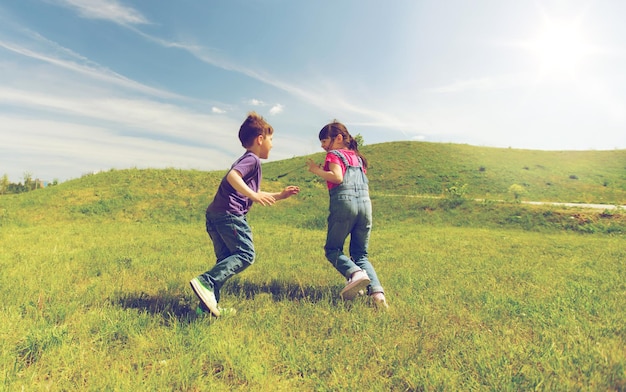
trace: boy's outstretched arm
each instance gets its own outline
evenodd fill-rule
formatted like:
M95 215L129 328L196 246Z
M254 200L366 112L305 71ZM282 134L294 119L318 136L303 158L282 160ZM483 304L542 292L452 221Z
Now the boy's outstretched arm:
M300 190L298 186L286 186L281 192L275 193L271 193L271 194L276 200L280 200L285 199L294 195L298 194Z
M245 196L249 198L254 202L256 202L264 206L268 205L272 205L276 202L276 198L271 194L264 192L256 192L251 189L244 181L240 172L232 168L227 175L226 179L231 186L240 193Z

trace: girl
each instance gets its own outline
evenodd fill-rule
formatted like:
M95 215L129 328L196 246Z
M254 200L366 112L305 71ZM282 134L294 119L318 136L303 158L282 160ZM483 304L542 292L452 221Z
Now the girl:
M368 259L368 245L372 223L372 210L366 174L367 160L358 150L357 142L353 139L344 125L336 120L322 128L319 134L321 146L327 153L323 168L310 159L307 162L309 171L327 181L330 198L327 236L325 246L325 256L332 264L348 281L341 293L342 299L351 300L366 290L377 306L387 308L384 292L373 266ZM351 257L347 257L343 252L344 243L349 234L351 238L349 249Z

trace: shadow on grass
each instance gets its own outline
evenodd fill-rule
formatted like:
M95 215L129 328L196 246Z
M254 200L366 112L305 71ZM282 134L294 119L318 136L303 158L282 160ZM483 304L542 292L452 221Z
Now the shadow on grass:
M171 315L180 320L195 318L195 304L192 306L187 299L178 294L174 294L165 292L160 292L156 295L150 295L141 291L140 293L120 293L115 297L111 299L112 303L126 309L134 309L141 310L154 315Z
M297 282L274 280L261 284L253 282L245 281L235 278L228 282L221 290L222 295L227 294L239 296L251 299L260 293L271 294L274 301L281 301L285 300L298 301L319 302L323 300L329 300L333 303L341 302L338 296L339 288L326 286L308 286L302 285Z
M316 302L329 301L335 305L344 302L338 297L339 287L319 286L305 286L292 282L273 280L265 284L254 283L235 278L227 282L221 290L221 295L232 295L252 299L257 295L262 293L271 294L273 301L282 301L286 300ZM144 292L120 293L111 298L111 303L126 309L134 309L141 310L153 315L170 315L181 321L189 321L198 317L196 313L196 298L190 290L191 296L183 295L179 293L160 292L154 296ZM188 301L190 297L192 302Z

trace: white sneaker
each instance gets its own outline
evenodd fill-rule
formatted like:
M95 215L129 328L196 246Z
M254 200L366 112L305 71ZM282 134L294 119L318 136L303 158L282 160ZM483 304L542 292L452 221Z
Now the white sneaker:
M220 317L220 312L216 298L213 291L207 287L196 277L190 281L190 284L195 293L201 301L215 317Z
M346 285L342 290L340 294L344 300L353 300L361 292L365 292L365 290L370 283L370 279L365 271L361 270L352 274Z
M371 294L371 298L372 298L376 307L376 308L383 309L388 309L388 304L387 304L385 296L383 292L378 292Z

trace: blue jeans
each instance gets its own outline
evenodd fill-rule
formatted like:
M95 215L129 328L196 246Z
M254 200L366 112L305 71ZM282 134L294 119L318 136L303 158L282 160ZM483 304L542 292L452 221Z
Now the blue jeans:
M229 213L215 213L206 211L206 229L213 243L215 253L217 260L215 266L210 270L199 276L208 286L212 288L218 302L220 289L227 280L236 274L241 272L254 263L255 253L251 229L244 214L240 216Z
M368 247L372 223L372 208L366 184L357 184L350 187L340 186L330 190L330 213L328 219L328 227L326 243L324 248L326 257L331 263L344 277L348 278L355 272L361 269L367 273L371 281L368 290L369 294L377 292L384 292L374 268L368 259ZM346 256L343 251L344 244L349 234L350 236L349 252L351 257Z

